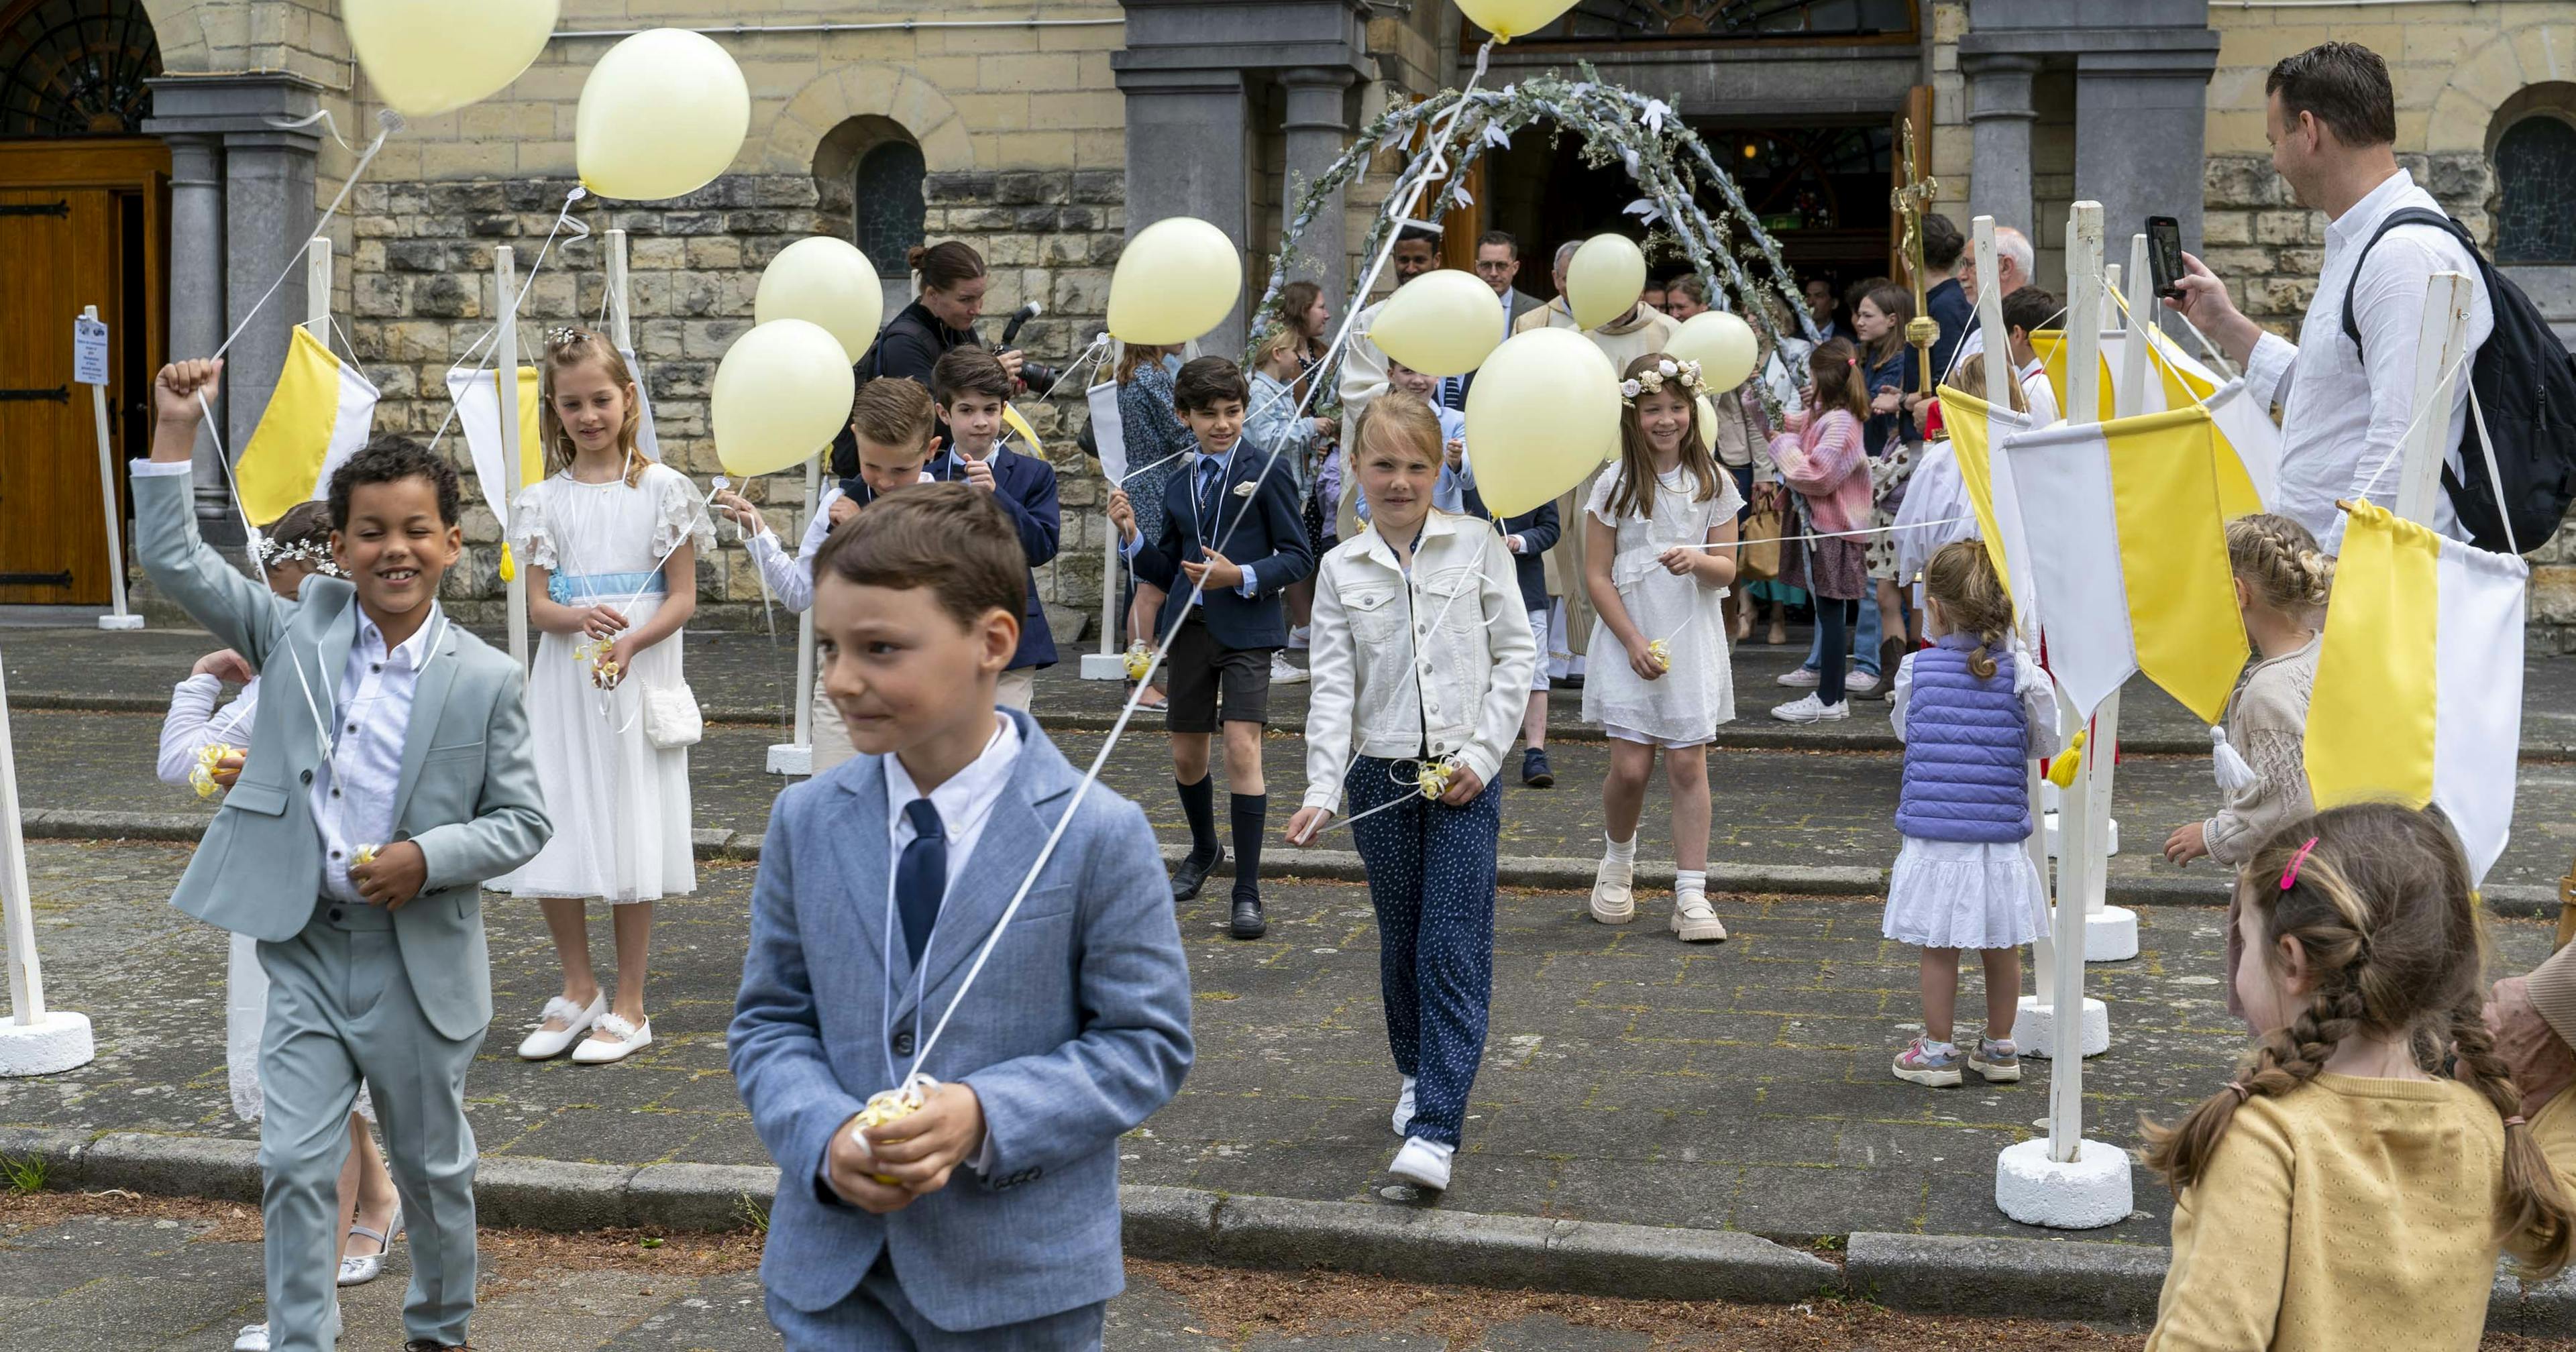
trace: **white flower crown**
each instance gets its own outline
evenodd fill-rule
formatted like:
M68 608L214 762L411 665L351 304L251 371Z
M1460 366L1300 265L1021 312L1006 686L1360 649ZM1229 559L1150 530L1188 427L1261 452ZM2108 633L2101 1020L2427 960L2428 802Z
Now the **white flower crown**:
M1659 361L1656 366L1622 382L1620 388L1623 403L1633 405L1641 396L1660 392L1668 380L1678 380L1686 394L1695 397L1708 393L1697 361L1678 361L1668 357Z
M299 542L291 545L261 535L256 542L257 561L263 571L291 563L303 563L322 575L333 577L347 576L332 558L327 546L310 542Z

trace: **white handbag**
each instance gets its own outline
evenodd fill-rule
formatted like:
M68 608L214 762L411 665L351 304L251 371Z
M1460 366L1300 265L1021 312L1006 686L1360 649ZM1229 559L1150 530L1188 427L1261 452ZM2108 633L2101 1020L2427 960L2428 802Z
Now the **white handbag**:
M681 749L697 744L703 736L703 715L692 690L683 680L667 686L649 687L642 691L642 725L648 743L657 750Z

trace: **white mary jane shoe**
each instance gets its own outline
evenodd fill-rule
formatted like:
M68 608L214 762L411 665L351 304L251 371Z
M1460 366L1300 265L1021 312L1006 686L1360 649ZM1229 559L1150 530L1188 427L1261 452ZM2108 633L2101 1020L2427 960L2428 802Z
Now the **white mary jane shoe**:
M604 1064L619 1061L652 1042L652 1035L649 1017L640 1026L631 1024L613 1012L600 1015L595 1022L596 1031L607 1033L610 1038L586 1037L573 1048L571 1060L581 1064Z
M542 1012L539 1026L528 1034L519 1045L516 1055L527 1060L547 1060L560 1055L579 1041L602 1016L606 1009L607 993L603 989L585 1009L560 996L550 998ZM560 1017L568 1022L562 1030L552 1030L543 1026L545 1022Z
M378 1242L378 1252L368 1255L344 1255L340 1261L337 1284L342 1287L361 1285L376 1279L381 1273L393 1239L401 1235L404 1229L401 1209L398 1202L383 1233L353 1223L348 1232L351 1236L361 1236Z

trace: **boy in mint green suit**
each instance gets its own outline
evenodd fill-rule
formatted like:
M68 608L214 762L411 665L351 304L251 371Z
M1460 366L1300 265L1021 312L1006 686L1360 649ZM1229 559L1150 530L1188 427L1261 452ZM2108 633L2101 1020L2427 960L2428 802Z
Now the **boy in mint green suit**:
M479 885L533 858L550 832L528 748L521 671L439 611L436 589L462 548L456 471L409 440L379 440L340 465L329 482L334 557L350 580L312 576L291 603L234 569L198 539L190 499L190 459L203 395L213 396L222 363L192 360L164 368L155 381L156 426L150 460L132 465L139 554L155 584L264 675L264 700L243 767L172 898L182 912L255 939L270 988L258 1068L266 1099L260 1151L271 1346L278 1352L319 1352L335 1343L336 1181L349 1145L345 1122L362 1080L371 1087L408 1230L413 1269L404 1311L407 1352L464 1348L475 1280L474 1141L463 1111L463 1082L492 1014Z

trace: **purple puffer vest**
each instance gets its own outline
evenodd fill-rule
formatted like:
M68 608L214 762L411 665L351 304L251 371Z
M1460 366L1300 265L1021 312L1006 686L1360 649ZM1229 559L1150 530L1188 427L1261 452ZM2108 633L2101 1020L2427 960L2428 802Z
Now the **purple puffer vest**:
M1945 635L1931 648L1914 653L1911 692L1905 720L1906 749L1896 825L1906 837L1943 842L2012 843L2025 841L2033 831L2026 786L2027 727L2015 689L2014 658L2008 653L1994 653L1995 675L1981 680L1970 671L1969 658L1979 645L1971 635Z

